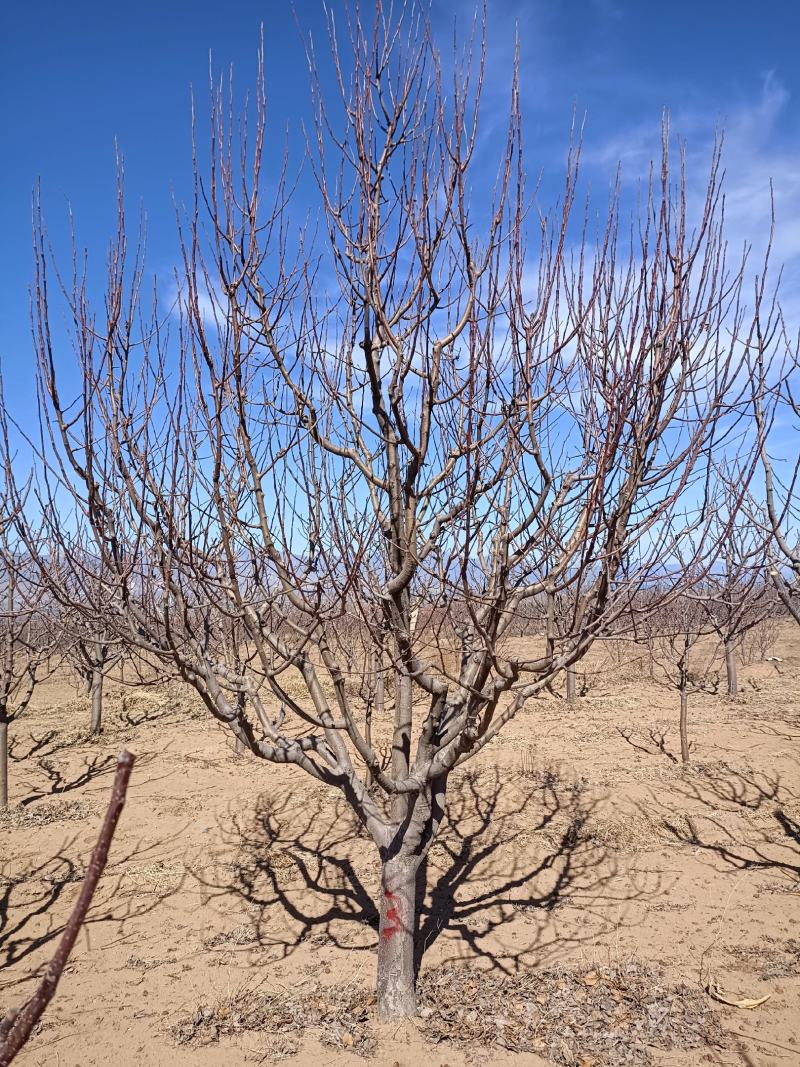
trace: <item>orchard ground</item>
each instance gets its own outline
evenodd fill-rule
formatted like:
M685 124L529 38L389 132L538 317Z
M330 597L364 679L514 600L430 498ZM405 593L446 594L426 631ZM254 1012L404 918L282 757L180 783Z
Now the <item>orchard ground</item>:
M428 861L428 896L422 914L422 1016L417 1024L381 1028L373 1017L378 857L342 799L295 768L277 767L234 752L232 741L185 689L127 689L108 683L103 735L88 739L88 702L58 676L38 688L31 709L12 728L10 808L0 819L0 1010L17 1005L30 993L74 901L109 792L116 752L127 746L138 758L106 874L54 1002L18 1062L25 1066L129 1065L356 1064L359 1056L379 1065L535 1064L543 1057L590 1067L604 1063L789 1065L800 1061L800 628L785 623L768 660L740 667L738 701L708 690L690 697L691 764L679 763L678 694L651 680L645 661L607 648L591 654L585 693L572 708L556 692L536 700L475 760L453 775L447 820ZM513 1001L529 978L537 1025L526 1031ZM648 1031L634 1017L644 987L657 991L666 1007L649 1006ZM685 1041L683 1003L702 1013L701 1040ZM708 995L709 987L725 1000L770 998L757 1008L736 1008Z

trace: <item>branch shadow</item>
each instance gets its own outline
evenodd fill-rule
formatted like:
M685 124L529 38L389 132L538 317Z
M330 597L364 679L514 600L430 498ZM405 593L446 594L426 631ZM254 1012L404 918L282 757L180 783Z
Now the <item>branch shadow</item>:
M449 787L445 818L418 879L417 969L425 955L443 934L474 956L511 973L537 948L543 955L554 946L545 947L543 935L554 910L570 903L594 914L599 923L590 931L559 936L559 947L598 937L598 927L617 928L620 909L606 915L601 904L610 898L618 904L658 893L660 888L632 889L615 896L616 863L589 833L588 824L597 802L590 799L583 783L566 783L553 771L515 777L497 770L462 774ZM194 874L212 897L236 897L246 904L253 931L248 943L270 948L287 958L305 940L361 951L374 949L378 927L379 865L377 850L364 835L345 800L320 789L311 796L260 797L254 818L248 820L233 812L220 828L222 839L235 850L235 859L212 876ZM522 947L500 944L494 934L517 919L538 927ZM291 922L280 930L269 913L277 906Z
M0 870L0 966L4 970L24 960L62 935L73 901L61 901L69 892L68 886L75 885L75 892L85 876L85 867L72 856L82 855L87 863L93 845L78 845L77 835L67 840L49 858L28 857L4 863ZM151 913L178 890L173 887L156 893L150 892L146 900L141 892L134 894L120 892L127 865L140 862L153 852L162 848L165 841L144 845L138 844L123 855L116 855L106 869L84 926L114 924L120 927L123 937L125 924ZM4 989L36 978L36 970L7 979L0 987Z
M116 719L116 723L132 728L153 725L171 717L175 718L174 711L169 707L149 707L137 714L135 710L124 705L120 709Z
M62 794L81 788L96 779L113 771L116 766L116 757L110 754L102 757L98 754L84 761L84 769L73 777L69 777L46 757L41 757L36 761L40 770L44 772L49 781L49 789L41 789L28 794L20 803L20 807L24 808L44 798Z
M37 738L32 732L28 735L32 746L25 752L20 752L20 742L18 738L11 739L8 746L8 758L14 762L22 762L26 761L38 753L44 756L51 755L55 748L47 749L56 738L57 734L55 730L48 730L41 738Z
M782 782L779 775L761 775L727 767L720 769L704 768L693 779L674 784L674 788L693 807L694 813L684 810L682 823L669 814L663 817L663 826L675 840L718 858L736 871L759 870L786 877L792 882L800 882L800 821L786 810L786 803L798 799ZM725 823L724 816L733 815L751 815L749 823L732 827ZM701 817L705 827L698 826Z
M679 757L667 747L666 735L661 731L652 728L648 733L649 739L653 746L652 750L647 744L637 744L633 737L632 731L619 728L618 733L631 747L638 751L652 756L660 753L676 765L680 762ZM689 750L693 749L695 744L689 742Z
M19 961L49 941L55 934L51 931L35 934L31 931L39 917L47 915L62 895L65 887L79 878L77 866L67 855L76 839L74 838L52 856L39 862L35 862L23 870L12 873L10 863L2 866L2 890L0 894L0 960L4 968Z

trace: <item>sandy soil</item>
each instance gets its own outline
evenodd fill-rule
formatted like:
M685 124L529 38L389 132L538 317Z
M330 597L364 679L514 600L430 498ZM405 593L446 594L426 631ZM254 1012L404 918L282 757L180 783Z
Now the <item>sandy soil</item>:
M0 1010L28 996L74 901L110 787L114 755L125 745L138 756L130 793L96 902L57 995L20 1065L235 1065L247 1063L356 1064L359 1050L378 1065L534 1064L536 1055L432 1043L416 1026L370 1029L372 1045L342 1026L308 1026L285 1006L267 1029L218 1036L203 1020L224 1018L230 1006L262 995L326 997L326 989L370 988L374 974L376 855L342 802L302 774L235 754L223 731L181 692L108 692L105 732L98 742L84 738L88 705L63 683L51 682L37 692L36 705L13 727L11 809L0 821ZM562 965L586 970L655 962L670 982L686 984L712 1004L727 1036L721 1047L652 1052L657 1065L741 1064L764 1066L800 1063L800 631L786 625L774 653L781 660L741 668L742 696L736 703L706 692L691 698L692 766L677 763L677 696L645 678L641 664L615 667L608 661L573 711L555 696L539 700L452 783L448 821L430 857L424 969L455 961L510 974ZM764 1005L749 1011L714 1002L701 990L712 980L732 998L771 996Z

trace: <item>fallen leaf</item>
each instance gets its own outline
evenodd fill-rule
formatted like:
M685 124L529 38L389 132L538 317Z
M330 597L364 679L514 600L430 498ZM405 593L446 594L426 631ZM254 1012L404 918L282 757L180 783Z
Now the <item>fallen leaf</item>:
M741 1009L753 1009L762 1005L770 999L772 994L770 993L758 998L748 998L736 999L727 995L720 987L716 979L710 979L706 985L706 992L714 999L721 1003Z

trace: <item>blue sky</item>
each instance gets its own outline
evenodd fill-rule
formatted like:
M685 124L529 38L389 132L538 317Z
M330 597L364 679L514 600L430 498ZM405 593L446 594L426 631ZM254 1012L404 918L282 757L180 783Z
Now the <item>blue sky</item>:
M150 269L166 278L175 259L173 192L179 200L191 196L189 88L193 84L201 107L205 106L210 48L216 69L232 63L239 89L253 85L260 22L265 26L268 104L274 130L288 126L290 149L299 165L301 123L309 108L308 78L298 26L314 35L320 54L325 53L323 5L315 0L286 3L128 2L30 0L27 4L7 3L0 18L0 104L2 108L3 162L0 171L0 349L9 406L22 421L31 407L32 361L28 314L28 288L32 274L30 199L33 184L41 178L47 220L57 250L65 250L67 203L72 205L80 244L88 247L97 280L101 283L106 245L113 228L115 139L125 154L128 204L143 203L148 215ZM507 101L516 27L521 40L521 86L526 123L526 155L531 174L543 174L542 200L556 197L573 109L586 118L584 176L603 202L620 159L626 182L642 177L658 144L661 109L671 109L673 129L687 140L691 184L701 185L715 128L725 128L730 238L762 242L769 215L769 181L774 181L779 224L776 254L787 266L784 296L790 316L800 309L800 71L796 53L800 32L800 4L787 0L763 4L709 0L658 5L641 0L528 0L490 0L485 135L489 146ZM473 9L471 2L432 0L432 21L442 48L447 49L454 21L465 31ZM331 0L332 11L341 16L343 4ZM300 217L310 206L301 201L295 209Z

